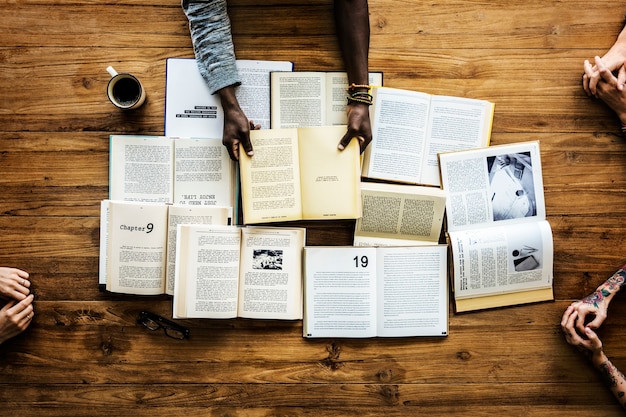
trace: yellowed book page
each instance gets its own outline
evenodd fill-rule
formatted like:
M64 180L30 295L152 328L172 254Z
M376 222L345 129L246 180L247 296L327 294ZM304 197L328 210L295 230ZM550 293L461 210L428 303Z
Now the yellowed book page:
M531 291L519 292L515 293L481 297L459 300L455 300L455 311L458 313L486 309L518 305L546 301L554 301L553 288L546 288Z
M153 295L165 293L165 264L167 237L167 205L158 203L149 203L109 201L108 237L106 239L108 256L106 290L113 292L140 295Z
M176 269L173 298L175 318L210 318L219 319L236 317L237 313L239 274L239 258L241 237L240 228L232 226L212 225L178 225L178 231Z
M249 224L297 220L301 219L302 213L300 182L300 173L298 165L298 129L268 129L252 131L250 135L254 150L254 157L247 156L241 147L239 160L244 224Z
M247 318L268 319L297 320L302 318L302 252L305 241L305 229L301 228L267 227L247 227L242 229L242 238L240 268L239 308L238 316Z
M338 219L353 219L361 216L359 144L355 138L343 151L338 150L337 146L340 140L346 132L346 126L329 126L323 127L298 129L300 153L300 166L303 218L309 220Z
M361 246L364 241L374 246L404 246L437 243L440 237L444 214L446 197L445 192L439 188L410 185L361 182L363 216L355 221L354 246Z

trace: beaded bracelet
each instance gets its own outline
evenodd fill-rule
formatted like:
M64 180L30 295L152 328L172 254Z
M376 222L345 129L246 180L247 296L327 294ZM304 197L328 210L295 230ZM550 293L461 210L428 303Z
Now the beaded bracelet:
M367 92L361 91L356 91L349 94L348 93L347 100L348 104L356 103L360 103L368 105L372 105L373 99L372 95Z
M349 93L356 91L357 88L363 88L369 91L371 88L371 86L366 84L359 84L351 83L347 90Z

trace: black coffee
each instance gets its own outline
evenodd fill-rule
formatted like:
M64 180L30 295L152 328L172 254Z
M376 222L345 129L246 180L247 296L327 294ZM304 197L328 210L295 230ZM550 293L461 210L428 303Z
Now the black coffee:
M122 78L115 83L112 89L112 94L115 100L122 106L131 106L140 98L141 92L139 84L133 79L129 78Z

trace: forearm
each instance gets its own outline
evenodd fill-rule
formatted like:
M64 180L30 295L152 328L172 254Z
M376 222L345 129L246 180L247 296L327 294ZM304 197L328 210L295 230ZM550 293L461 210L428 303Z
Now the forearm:
M590 295L583 300L585 302L595 304L602 302L608 304L617 293L623 288L626 283L626 265L624 265L609 278L597 288L595 292Z
M200 72L207 84L212 94L225 87L237 85L241 82L237 70L230 23L225 0L207 0L203 1L183 0L182 7L189 21L189 26L195 55Z
M593 365L599 372L602 378L622 407L626 409L626 380L622 372L614 366L602 351L594 356L592 360Z
M369 84L368 79L368 58L370 34L368 4L367 0L335 0L334 5L335 21L338 40L347 74L349 84L365 85Z

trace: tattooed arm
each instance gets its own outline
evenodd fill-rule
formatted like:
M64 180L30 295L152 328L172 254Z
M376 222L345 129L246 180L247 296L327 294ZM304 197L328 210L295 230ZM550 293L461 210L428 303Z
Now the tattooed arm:
M575 346L584 354L588 357L595 369L597 369L602 378L621 405L626 409L626 380L623 374L615 367L604 353L602 343L595 332L589 326L585 327L583 332L584 338L578 333L574 326L579 313L572 304L566 311L562 319L561 326L566 338L567 342Z
M598 329L606 318L609 304L616 293L620 291L626 282L626 265L624 265L602 284L591 294L580 300L572 303L573 310L577 312L577 319L574 324L576 328L581 334L585 334L585 328Z

